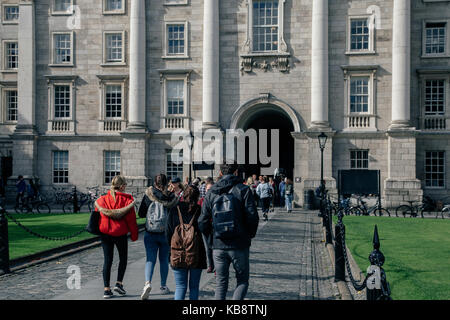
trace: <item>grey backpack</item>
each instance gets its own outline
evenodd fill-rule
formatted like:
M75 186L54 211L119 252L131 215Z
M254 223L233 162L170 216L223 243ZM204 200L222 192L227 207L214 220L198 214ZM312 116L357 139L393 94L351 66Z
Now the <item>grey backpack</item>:
M150 204L148 208L146 218L146 231L151 232L160 233L165 232L165 228L167 223L168 215L167 209L160 203L155 201Z

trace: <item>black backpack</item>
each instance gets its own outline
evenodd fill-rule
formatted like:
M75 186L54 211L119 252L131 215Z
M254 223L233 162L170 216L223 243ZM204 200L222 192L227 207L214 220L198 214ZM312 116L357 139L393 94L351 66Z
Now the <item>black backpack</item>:
M243 230L242 222L241 206L241 202L233 193L234 187L227 193L225 193L218 196L213 203L212 210L214 237L222 240L231 239L235 238L241 234Z

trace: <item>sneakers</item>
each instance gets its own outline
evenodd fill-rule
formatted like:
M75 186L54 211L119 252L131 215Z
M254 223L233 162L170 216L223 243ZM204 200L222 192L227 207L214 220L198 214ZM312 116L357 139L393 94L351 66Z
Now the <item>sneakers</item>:
M161 295L165 295L170 294L170 291L168 287L167 286L163 286L161 287L160 288L160 293Z
M113 297L113 294L111 290L104 290L104 296L103 294L104 299L109 299Z
M263 216L264 217L264 221L268 221L268 218L267 213L264 213Z
M152 288L150 283L146 283L144 287L143 291L141 295L141 300L147 300L148 298Z
M116 283L115 288L114 286L114 291L118 293L118 294L122 296L126 295L126 291L124 289L122 284Z

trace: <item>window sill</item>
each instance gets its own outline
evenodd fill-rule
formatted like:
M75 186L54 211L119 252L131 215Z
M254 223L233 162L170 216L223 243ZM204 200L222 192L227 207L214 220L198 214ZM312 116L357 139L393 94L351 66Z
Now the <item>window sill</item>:
M102 14L106 16L123 15L125 15L126 14L125 9L121 9L123 10L111 11L103 11L103 13Z
M61 11L52 11L51 14L51 16L72 16L74 13L75 12Z
M48 67L53 67L51 68L55 67L58 68L65 67L72 68L76 66L73 64L49 64Z
M17 23L16 21L12 22L14 21L3 21L2 24L5 25L17 25L19 24L17 20Z
M3 73L18 73L18 69L13 69L9 70L8 69L4 70L1 70L0 72Z
M349 56L354 55L375 55L377 54L376 51L347 51L346 50L345 55Z
M186 55L174 56L166 56L168 55L160 57L163 59L174 60L180 59L181 60L185 59L189 59L190 57Z
M127 64L123 62L117 63L102 63L101 66L104 67L126 67L127 65Z
M173 3L165 2L164 1L163 6L187 6L188 4L188 0L185 1L176 3Z
M282 52L275 51L271 52L255 52L244 54L239 55L244 58L253 57L290 57L291 54L287 52Z
M422 55L421 58L424 59L433 59L446 58L450 58L450 55L448 54L443 54L441 55Z

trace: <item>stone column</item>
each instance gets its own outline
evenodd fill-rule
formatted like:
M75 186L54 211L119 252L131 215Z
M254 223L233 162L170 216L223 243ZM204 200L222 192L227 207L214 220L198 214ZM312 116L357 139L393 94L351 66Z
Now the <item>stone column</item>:
M312 45L311 68L311 127L328 127L328 83L329 79L328 72L328 0L314 0L313 2L312 17Z
M148 143L149 135L147 131L146 120L146 71L146 9L145 0L131 0L130 19L130 60L129 83L129 123L125 132L121 134L123 138L121 152L122 166L122 173L127 179L129 192L143 192L147 186L148 180L147 175Z
M415 128L411 127L410 122L410 79L411 75L410 66L411 45L410 47L411 0L395 0L393 11L392 88L392 123L387 133L388 139L388 178L384 183L385 202L383 206L393 208L410 200L415 201L421 201L423 194L421 187L421 182L416 177L416 143Z
M204 3L203 39L203 121L204 127L217 127L219 124L219 43L219 0L205 0Z
M410 42L411 4L410 0L397 0L393 2L393 36L392 59L392 123L391 127L408 127L410 124L410 79L411 75L410 68L410 63L411 47Z
M10 178L14 181L18 175L22 175L27 178L35 177L35 163L37 148L37 134L35 126L35 83L36 71L35 48L35 4L33 0L28 1L21 1L19 5L18 44L19 50L18 85L18 120L16 128L11 137L13 141L13 177Z
M130 130L146 131L146 114L145 110L146 106L146 11L145 0L131 0L130 25L130 45L129 98L129 124L127 129Z

